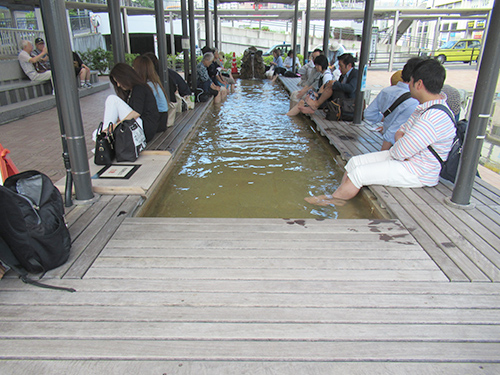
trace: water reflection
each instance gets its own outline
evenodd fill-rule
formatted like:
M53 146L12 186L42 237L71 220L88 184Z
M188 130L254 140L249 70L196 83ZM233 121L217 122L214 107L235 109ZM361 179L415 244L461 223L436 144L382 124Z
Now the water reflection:
M300 117L291 119L285 115L289 105L288 96L277 84L252 80L238 82L236 93L228 96L228 100L219 106L214 106L204 122L200 125L198 133L187 146L174 169L161 188L158 200L144 216L177 217L245 217L298 218L372 218L370 210L362 199L355 199L342 207L317 207L309 205L302 199L307 196L328 193L338 186L344 170L336 162L333 149L310 128L309 120Z

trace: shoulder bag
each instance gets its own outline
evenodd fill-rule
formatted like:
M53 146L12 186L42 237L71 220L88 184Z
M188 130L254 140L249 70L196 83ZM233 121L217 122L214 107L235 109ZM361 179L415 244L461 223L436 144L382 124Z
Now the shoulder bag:
M113 144L113 140L112 123L109 124L107 130L103 130L103 123L101 122L98 128L96 140L96 146L95 150L94 163L97 165L111 165L115 157L115 153Z
M139 125L134 119L129 120L125 120L118 124L113 132L114 138L114 146L117 162L133 162L138 158L139 154L146 146L146 141L143 129Z

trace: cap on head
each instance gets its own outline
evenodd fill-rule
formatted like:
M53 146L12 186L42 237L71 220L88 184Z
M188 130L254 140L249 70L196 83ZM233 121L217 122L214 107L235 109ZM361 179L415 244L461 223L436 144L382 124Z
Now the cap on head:
M36 38L35 41L35 45L42 43L45 43L43 39L41 38Z

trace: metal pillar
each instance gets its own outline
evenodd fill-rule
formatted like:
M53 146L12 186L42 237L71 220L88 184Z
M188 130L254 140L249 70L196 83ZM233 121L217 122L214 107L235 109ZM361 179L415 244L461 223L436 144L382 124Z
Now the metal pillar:
M323 41L323 50L324 54L328 57L328 51L330 26L331 12L332 4L332 0L326 0L325 11L325 17Z
M126 7L121 9L122 13L122 20L123 24L124 36L125 53L126 53L130 54L131 52L130 37L128 25L127 11Z
M206 46L211 48L212 46L211 33L210 13L209 4L209 0L204 0L204 4L205 24L205 44ZM199 47L201 48L201 44Z
M309 45L309 38L310 18L311 4L311 0L307 0L306 4L305 21L304 42L303 49L304 47L304 64L309 58L309 53L308 55Z
M490 10L487 17L485 26L482 37L481 44L483 46L485 45L485 41L486 35L485 31L489 29L489 26L491 22L492 16L492 10ZM480 51L478 58L478 61L482 61L483 53L484 52L484 48L481 48ZM480 70L479 69L480 64L476 64L476 70Z
M297 56L298 52L296 46L297 48L297 38L298 18L298 4L299 0L295 0L294 12L294 16L292 28L292 48L294 52L294 55L292 63L292 72L295 73L296 71L296 67L295 60Z
M399 15L400 13L398 9L395 13L394 20L393 31L391 43L391 47L389 61L388 71L390 72L393 70L393 66L395 49L397 38L397 31L399 23Z
M171 12L169 12L169 16L170 32L171 55L176 55L175 48L175 38L173 21L174 21L173 13Z
M49 50L55 94L59 117L62 122L61 129L65 130L69 157L71 161L72 177L75 187L76 199L80 201L88 201L94 198L90 175L87 152L77 89L71 51L67 24L65 14L65 0L40 0L40 4L42 13L45 33Z
M181 10L182 32L182 37L181 42L183 53L184 59L184 79L187 81L189 73L189 58L190 60L189 52L190 46L188 32L187 10L186 5L186 0L181 0Z
M375 0L366 0L364 13L363 32L361 46L361 50L359 62L359 72L355 100L355 108L353 122L355 124L361 124L362 116L364 95L361 90L364 69L368 61L370 49L374 6Z
M217 7L218 7L218 0L213 0L214 4L213 14L214 26L214 47L218 49L219 50L221 49L221 45L219 39L220 38L219 29L220 24L219 19Z
M197 87L197 80L196 67L197 63L196 58L196 38L195 29L194 0L188 0L189 24L190 47L191 61L191 88L194 93ZM186 79L187 82L187 76Z
M439 39L440 35L441 17L438 17L437 21L436 19L436 24L435 26L433 42L432 49L435 52L438 47Z
M119 0L108 0L108 15L110 23L110 27L112 48L113 53L114 63L125 62L125 54L123 36L121 21L120 4Z
M491 118L491 106L495 92L500 70L500 51L498 47L500 44L500 0L495 0L493 7L485 43L483 48L484 52L480 65L471 111L468 130L467 131L457 176L451 199L451 202L457 205L469 205L478 163L489 119Z
M168 96L170 95L169 84L168 80L169 76L168 74L167 53L167 47L165 29L164 9L164 5L163 0L155 0L155 13L156 23L157 37L159 65L159 77Z

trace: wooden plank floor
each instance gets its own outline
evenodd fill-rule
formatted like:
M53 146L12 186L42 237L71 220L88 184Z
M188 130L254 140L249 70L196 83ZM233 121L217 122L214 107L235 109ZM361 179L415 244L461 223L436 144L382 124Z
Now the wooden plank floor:
M66 278L50 280L52 284L75 287L77 292L71 293L33 288L13 279L3 280L0 310L0 373L28 373L35 370L37 374L69 373L74 374L130 373L207 374L269 373L274 374L351 374L380 373L430 374L439 373L468 374L492 374L500 372L500 283L451 283L399 221L339 220L125 218L100 255L81 279Z
M384 207L407 228L451 281L500 281L500 191L477 177L472 192L471 202L475 204L475 208L470 210L455 209L445 203L445 198L451 197L453 184L443 180L436 187L416 189L390 188L382 186L373 186L369 187ZM352 156L380 150L382 140L380 133L371 131L364 124L359 126L343 121L337 122L325 120L323 111L317 111L311 118L321 135L325 136L340 153L343 160L348 161ZM279 77L288 92L296 90L298 79Z

